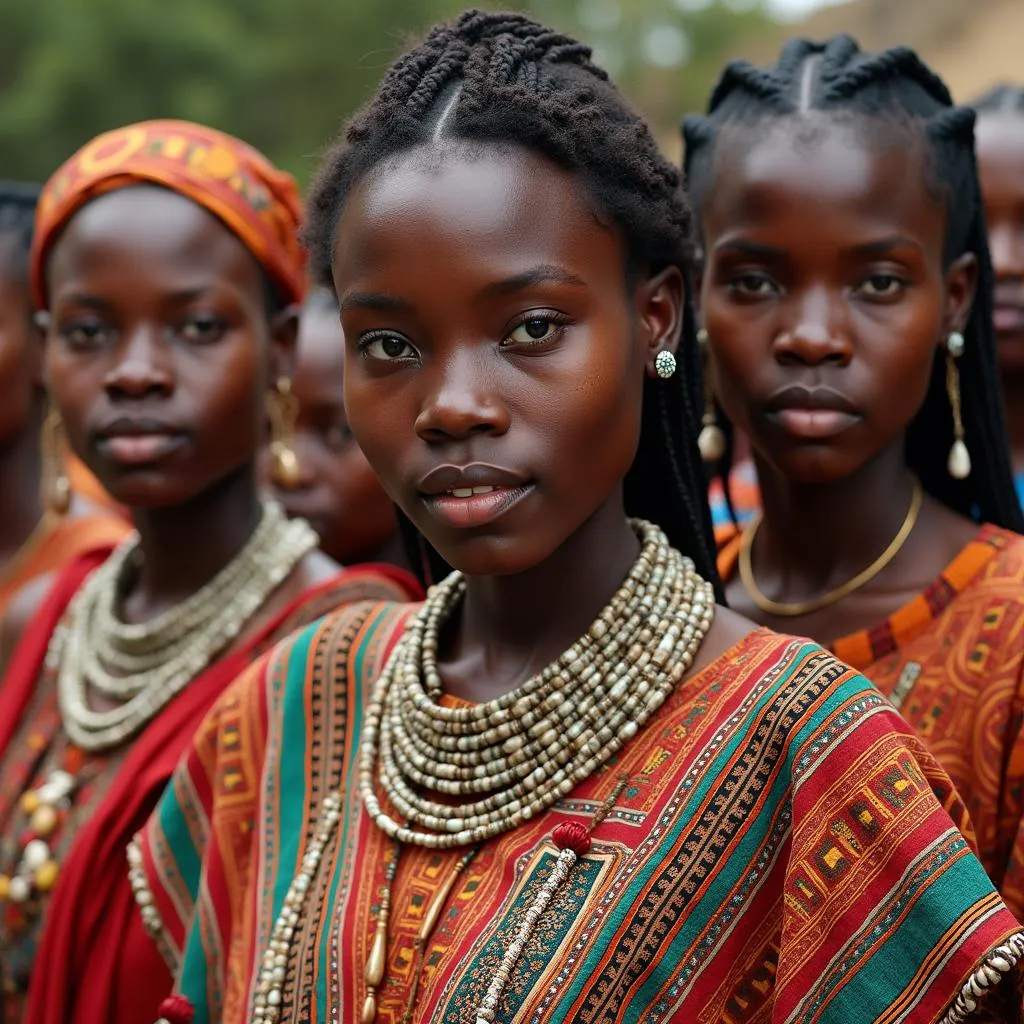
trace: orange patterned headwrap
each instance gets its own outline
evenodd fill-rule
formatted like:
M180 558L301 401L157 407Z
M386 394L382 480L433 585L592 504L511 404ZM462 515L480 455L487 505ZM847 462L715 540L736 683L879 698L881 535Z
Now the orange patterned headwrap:
M39 198L30 267L33 295L39 308L46 308L45 262L55 238L76 211L96 196L136 183L155 183L184 195L216 215L244 242L265 270L284 300L298 303L303 296L305 261L298 237L301 214L301 198L293 177L277 169L254 148L222 132L185 121L153 120L104 133L83 147L52 176Z

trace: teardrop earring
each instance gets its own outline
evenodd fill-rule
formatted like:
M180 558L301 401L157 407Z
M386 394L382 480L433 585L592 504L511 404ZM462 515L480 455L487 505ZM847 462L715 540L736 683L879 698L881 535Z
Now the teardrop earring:
M947 462L947 468L951 477L957 480L965 480L971 474L971 461L969 452L964 439L964 430L962 418L959 372L956 361L962 356L965 348L964 336L956 330L948 335L946 347L946 387L952 411L954 440Z
M272 477L275 483L287 490L296 489L301 479L301 470L294 446L295 429L299 411L298 402L293 390L290 378L283 376L278 379L275 392L268 396L268 411L271 422L271 441Z
M709 338L707 330L702 327L697 331L697 340L701 350L704 403L704 410L702 418L702 427L698 437L698 447L703 461L707 463L716 463L724 456L726 448L726 436L717 421L711 377L709 351Z

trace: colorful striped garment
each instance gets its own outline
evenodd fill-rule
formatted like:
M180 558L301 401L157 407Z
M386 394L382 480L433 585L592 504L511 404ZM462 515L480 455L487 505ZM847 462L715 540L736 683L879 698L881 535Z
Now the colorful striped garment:
M875 627L836 640L831 647L837 656L863 673L891 700L950 776L967 807L977 839L977 855L1013 913L1024 921L1024 538L996 527L986 525L928 588ZM719 569L726 580L735 573L739 538L720 550Z
M756 630L683 685L611 764L528 825L485 844L456 879L421 957L414 942L433 895L446 886L463 853L404 848L393 887L385 980L379 994L379 1024L470 1024L510 939L557 856L551 833L560 822L589 822L608 795L627 782L579 862L543 914L499 1004L496 1022L644 1022L792 1022L834 1024L1018 1020L1021 999L1015 954L991 954L996 946L1024 949L1019 929L968 848L966 815L946 776L881 695L863 678L811 643ZM151 930L196 1012L195 1024L242 1024L252 1018L254 976L327 794L343 787L343 813L299 916L283 966L282 1022L358 1021L366 992L362 970L369 954L389 844L360 807L355 766L361 719L373 682L411 607L366 604L337 613L286 642L232 686L204 725L155 815L136 839L146 880L135 879Z

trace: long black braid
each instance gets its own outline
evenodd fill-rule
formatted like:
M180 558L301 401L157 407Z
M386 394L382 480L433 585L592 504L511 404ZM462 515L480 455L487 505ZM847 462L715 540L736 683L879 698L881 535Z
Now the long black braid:
M926 400L907 430L906 459L930 494L958 512L1020 532L1024 529L1024 520L1014 486L1008 436L1000 395L993 324L993 278L974 148L974 111L954 106L946 85L909 49L900 46L874 55L862 53L853 38L839 35L823 45L797 39L787 44L775 66L761 70L743 61L729 64L711 95L708 116L686 118L683 128L686 150L684 166L697 210L701 194L711 186L714 143L722 131L736 124L763 124L766 116L797 116L812 111L834 111L891 121L924 138L928 152L927 183L945 199L947 222L944 258L947 266L962 253L974 252L980 266L976 298L964 334L967 348L959 361L963 423L973 466L969 478L961 482L950 477L945 464L953 436L952 414L945 386L944 356L937 352ZM726 459L719 469L727 483L729 465Z
M40 191L39 186L33 184L0 180L0 244L4 261L3 272L12 279L27 284L29 255L33 236L35 211Z
M691 221L678 170L662 156L646 124L629 107L602 70L590 61L590 49L521 15L470 10L453 22L440 25L390 68L372 101L352 119L342 139L330 150L309 197L306 236L317 278L333 288L330 269L341 212L354 186L371 169L394 154L443 138L515 144L536 152L579 176L601 215L616 226L626 242L631 274L678 266L689 281L692 269ZM703 472L695 442L699 421L699 363L692 312L687 306L676 375L668 381L646 381L639 448L624 485L627 514L659 523L675 547L691 556L701 574L719 587ZM448 568L403 516L399 516L411 561L429 579L438 579Z

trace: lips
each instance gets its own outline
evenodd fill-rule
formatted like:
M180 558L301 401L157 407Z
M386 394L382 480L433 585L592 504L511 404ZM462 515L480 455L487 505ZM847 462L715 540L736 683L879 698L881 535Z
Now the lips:
M832 388L822 386L790 385L776 392L769 400L766 407L768 417L790 435L804 440L821 441L834 438L859 422L862 417L856 405L840 392Z
M420 482L419 487L421 497L429 511L448 526L461 529L476 527L492 522L517 505L533 491L533 484L526 475L506 468L480 463L464 466L444 465L431 470Z
M158 462L183 446L186 440L186 432L175 426L159 420L145 418L119 418L95 432L95 443L98 450L111 461L129 466L142 466Z

